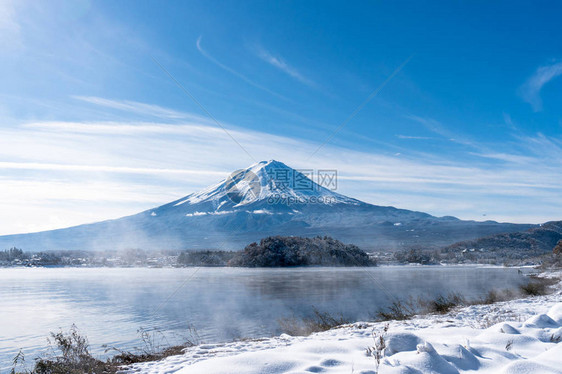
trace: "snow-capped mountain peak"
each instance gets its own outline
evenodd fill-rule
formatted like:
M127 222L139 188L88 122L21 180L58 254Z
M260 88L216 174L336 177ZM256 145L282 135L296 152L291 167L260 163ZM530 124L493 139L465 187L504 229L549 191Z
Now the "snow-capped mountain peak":
M175 207L182 207L188 211L191 206L199 212L203 209L207 212L216 212L246 209L253 205L260 205L260 208L266 208L265 204L278 206L284 205L327 204L331 205L341 203L358 205L359 201L344 196L318 183L318 174L311 170L296 170L279 161L270 160L256 163L245 169L241 169L233 172L226 179L199 192L191 194L171 204ZM330 178L337 178L334 171Z

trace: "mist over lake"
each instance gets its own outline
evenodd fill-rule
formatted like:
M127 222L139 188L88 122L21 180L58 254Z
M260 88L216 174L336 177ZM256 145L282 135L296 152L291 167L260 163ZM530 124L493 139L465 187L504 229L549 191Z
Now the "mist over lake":
M526 280L516 269L467 266L399 267L390 266L374 268L306 268L272 269L218 268L164 268L160 269L138 268L5 268L0 274L2 307L0 311L0 367L2 371L9 368L13 357L22 348L28 363L45 349L47 337L51 331L68 330L73 323L88 337L95 354L104 355L103 344L129 350L141 344L138 328L161 331L162 344L179 343L190 337L187 328L194 327L203 342L220 342L245 337L259 337L279 333L278 318L309 315L314 308L345 316L353 320L369 319L379 309L388 305L391 297L406 298L410 296L430 297L451 292L461 292L467 299L482 297L491 289L514 289Z

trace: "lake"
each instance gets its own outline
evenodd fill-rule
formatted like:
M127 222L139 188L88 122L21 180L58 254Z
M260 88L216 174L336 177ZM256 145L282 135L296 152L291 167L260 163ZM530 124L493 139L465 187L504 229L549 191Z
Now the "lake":
M281 269L201 268L0 268L0 301L0 368L3 373L10 367L13 357L22 349L28 362L45 350L50 331L68 330L73 323L88 337L93 352L102 355L104 351L103 344L128 349L142 345L138 330L159 331L155 336L158 343L177 343L194 336L188 332L190 327L196 329L201 341L210 342L231 340L236 338L265 336L279 333L277 321L285 317L309 315L313 309L341 314L355 320L367 319L379 309L387 305L392 297L430 297L458 291L468 298L482 297L491 289L514 289L526 279L515 269L487 267L419 266L392 266L371 268L303 268Z

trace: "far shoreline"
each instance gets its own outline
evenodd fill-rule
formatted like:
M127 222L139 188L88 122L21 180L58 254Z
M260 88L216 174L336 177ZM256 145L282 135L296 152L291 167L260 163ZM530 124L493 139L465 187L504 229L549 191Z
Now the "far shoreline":
M253 269L260 270L267 269L271 270L276 269L365 269L388 268L394 267L397 268L427 268L450 267L487 268L524 269L535 269L538 265L506 265L488 264L474 263L452 264L443 263L439 264L422 264L412 263L410 264L381 264L374 266L324 266L310 265L278 267L261 267L239 266L199 266L195 265L177 266L83 266L61 265L29 266L0 266L0 269L191 269L195 268L224 269ZM547 269L539 269L543 271Z

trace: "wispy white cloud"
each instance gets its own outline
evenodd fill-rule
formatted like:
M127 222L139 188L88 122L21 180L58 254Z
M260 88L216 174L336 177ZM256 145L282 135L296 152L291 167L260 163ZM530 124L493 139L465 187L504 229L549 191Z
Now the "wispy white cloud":
M293 78L311 87L317 87L316 83L302 74L295 68L291 66L282 58L278 56L275 56L260 46L256 46L254 49L257 56L264 61L282 71Z
M140 167L126 167L102 165L63 164L31 162L0 162L0 169L11 170L40 170L45 171L84 172L90 173L93 172L131 174L144 174L148 175L171 174L183 175L197 177L206 176L210 176L218 178L222 178L228 175L228 172L224 171L197 170L189 169L144 168Z
M406 135L398 134L400 135L395 135L400 139L404 139L421 140L431 140L436 139L432 137L420 136L414 136Z
M552 64L539 67L536 71L525 83L520 89L523 99L531 105L536 112L542 110L542 100L540 94L543 86L555 78L562 74L562 62Z
M421 117L416 115L406 114L405 117L422 125L428 130L450 141L467 146L473 147L477 146L477 144L461 135L453 132L450 130L440 122L432 118Z
M532 154L540 153L544 161L548 161L551 164L559 165L562 164L562 140L559 138L545 136L544 134L538 133L535 137L525 136L518 136L519 141L525 145L526 151Z
M202 36L199 36L196 42L196 46L199 52L205 57L219 67L241 79L252 86L284 100L289 100L289 99L277 93L262 85L257 83L251 79L230 67L224 64L208 53L202 46Z
M502 161L513 163L522 164L526 164L534 162L537 160L536 157L532 157L523 155L504 153L478 153L473 152L469 153L480 157L492 159Z
M166 197L173 197L178 191L173 188L162 187L152 184L145 184L143 189L127 184L119 183L112 181L97 180L90 183L85 183L81 178L74 181L66 181L31 179L23 179L17 180L9 178L1 178L0 189L1 195L9 201L13 201L19 199L24 195L28 195L28 203L40 201L87 201L92 202L97 201L101 203L109 202L114 203L137 203L139 202L151 204L159 203L165 201ZM64 189L64 196L59 192Z
M113 134L132 135L151 134L186 135L197 136L203 133L207 135L216 134L224 130L209 126L212 124L202 125L208 122L205 118L199 121L193 122L184 122L180 124L157 123L143 122L117 122L113 121L103 122L68 122L60 121L32 122L23 124L21 128L35 129L61 133L68 132L88 134Z
M517 126L514 123L512 119L510 114L506 113L503 113L503 117L505 125L506 125L513 130L517 130Z
M16 48L22 47L21 31L21 27L17 17L16 6L17 2L10 0L0 1L0 53L6 50L10 50Z
M135 114L146 115L159 118L174 119L181 119L194 118L194 116L190 114L161 107L161 106L143 103L127 100L114 100L92 96L73 96L75 99L92 104ZM200 119L200 117L196 117L195 118Z
M2 209L0 216L0 221L5 226L0 230L0 234L21 233L66 227L82 223L95 222L101 220L117 218L135 213L172 200L181 194L181 189L160 184L141 184L123 183L113 180L101 180L97 178L78 178L75 173L71 179L61 180L59 175L55 178L23 178L16 176L11 178L5 177L0 178L0 205Z

